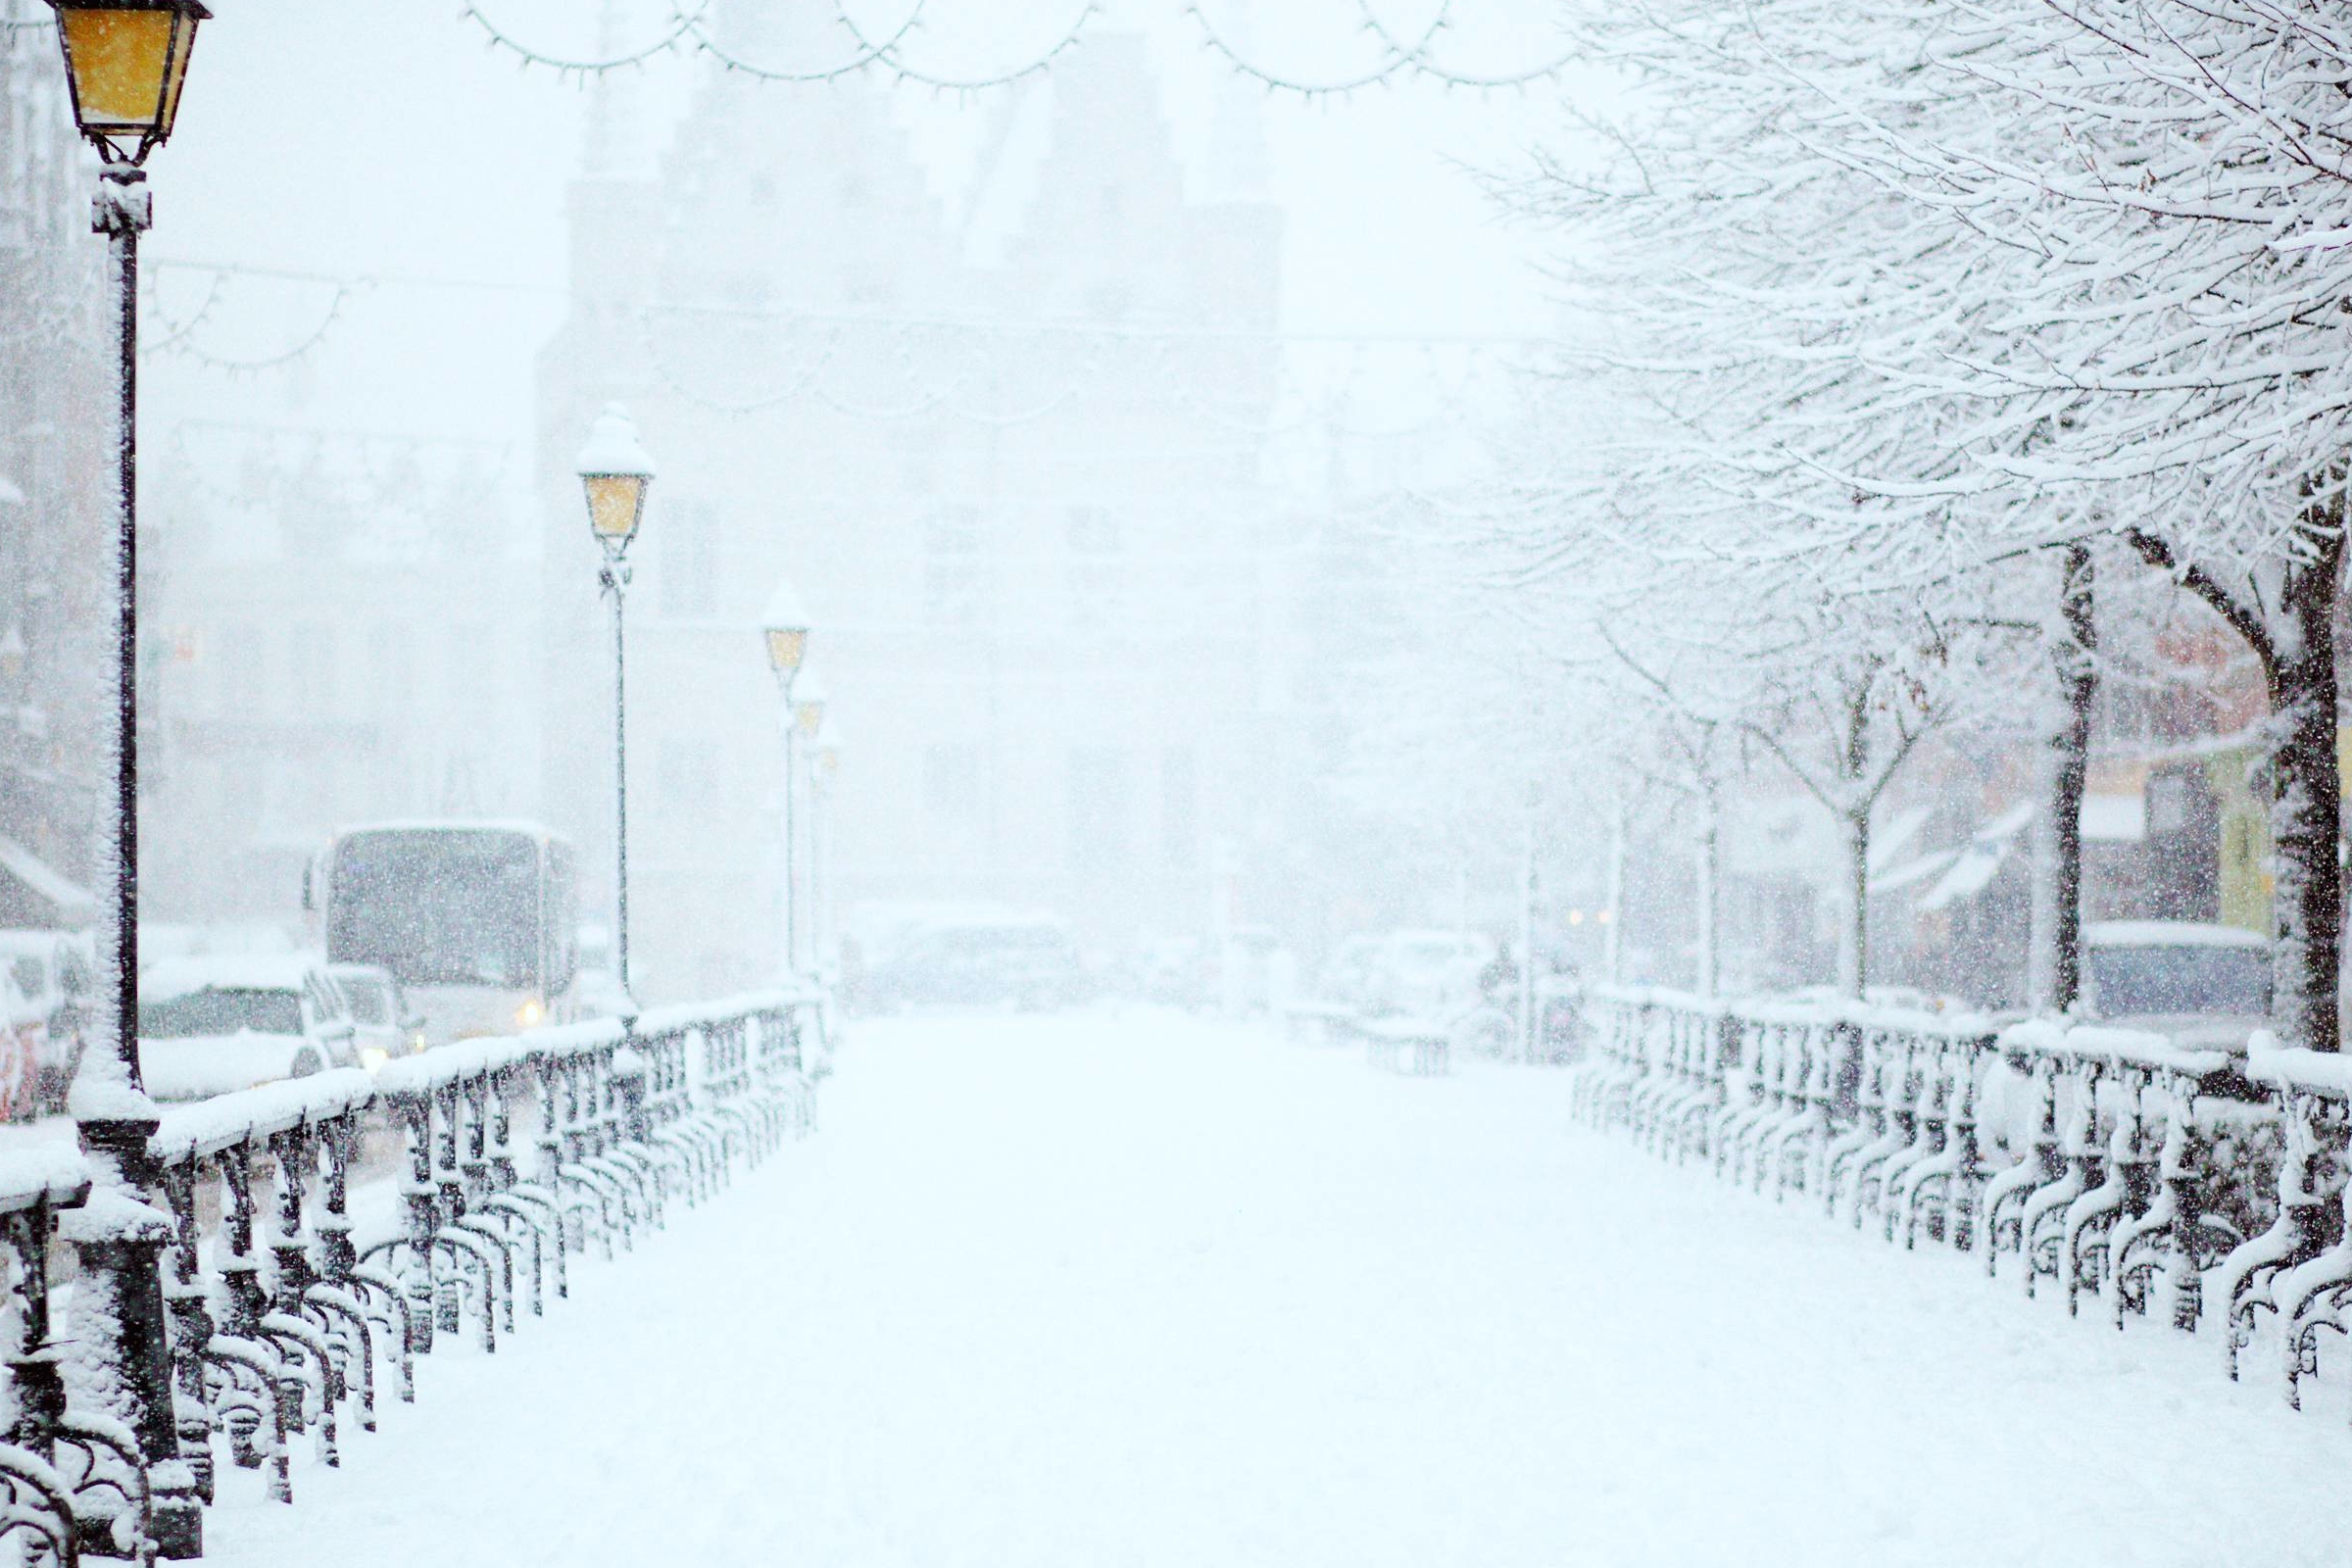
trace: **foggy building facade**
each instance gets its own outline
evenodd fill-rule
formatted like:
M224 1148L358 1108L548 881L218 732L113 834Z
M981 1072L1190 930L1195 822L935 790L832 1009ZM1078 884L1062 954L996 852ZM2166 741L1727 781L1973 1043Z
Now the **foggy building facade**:
M38 26L0 27L0 926L78 923L94 916L94 849L102 808L111 807L112 714L103 680L113 644L113 358L104 304L105 244L89 232L88 155L74 133L53 35Z
M1061 914L1099 945L1209 925L1212 886L1264 831L1277 726L1266 721L1283 590L1270 566L1282 505L1261 472L1260 444L1276 372L1280 214L1253 193L1255 123L1230 107L1214 140L1219 201L1191 200L1142 41L1110 35L1057 64L1042 127L1007 109L959 215L935 198L882 87L854 81L820 93L780 92L720 74L705 85L657 172L594 166L574 190L572 316L541 362L544 808L580 844L593 889L612 860L612 637L571 459L604 403L625 403L661 466L628 598L632 929L640 995L709 994L772 976L780 963L782 747L777 695L756 628L778 581L794 585L816 627L811 657L845 737L829 858L837 906L982 900ZM790 51L789 24L734 7L721 36L748 57Z
M337 828L372 819L522 815L536 808L535 568L501 483L505 454L477 443L337 433L251 423L206 427L156 452L154 584L144 607L151 718L142 760L153 811L171 830L148 837L143 857L148 918L165 921L253 920L299 928L303 869Z

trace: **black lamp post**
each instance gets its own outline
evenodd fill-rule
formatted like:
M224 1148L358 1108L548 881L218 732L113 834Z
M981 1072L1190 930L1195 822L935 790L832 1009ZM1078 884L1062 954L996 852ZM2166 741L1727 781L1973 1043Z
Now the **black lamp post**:
M801 775L807 766L799 760L798 752L803 746L813 747L823 727L827 697L820 675L812 668L806 670L788 704L787 726L787 799L789 803L801 784ZM808 820L810 868L812 873L815 852L813 802L809 811L802 814ZM800 972L799 943L788 944L787 968L796 975ZM811 939L808 945L813 950L813 878L811 874L809 931ZM787 811L788 845L791 839L795 813ZM795 895L788 885L788 901Z
M612 404L594 421L588 441L575 462L583 485L592 531L604 554L599 585L612 602L615 686L615 958L621 990L631 996L627 849L627 807L624 600L631 573L624 558L643 521L646 497L656 469L622 408Z
M797 933L794 790L795 725L792 704L795 683L806 661L810 629L807 615L788 584L779 584L768 604L762 622L763 643L770 667L776 678L784 710L786 757L783 799L784 967L788 975L794 970L798 947Z
M169 1229L147 1206L161 1178L148 1143L159 1122L143 1089L138 1054L136 470L137 281L139 237L153 220L143 161L172 134L197 27L211 13L197 0L50 0L57 17L76 124L103 160L92 229L109 240L117 284L118 421L116 797L112 841L115 886L113 929L107 940L116 988L111 1050L85 1052L69 1099L97 1188L109 1188L132 1203L97 1205L66 1222L83 1267L71 1330L83 1354L108 1370L122 1399L116 1414L135 1432L153 1474L153 1530L165 1557L191 1557L201 1552L201 1522L192 1474L180 1459L159 1263Z
M828 952L835 926L833 904L833 797L841 757L838 719L827 713L816 743L811 770L810 831L809 917L812 971L821 983L828 974Z

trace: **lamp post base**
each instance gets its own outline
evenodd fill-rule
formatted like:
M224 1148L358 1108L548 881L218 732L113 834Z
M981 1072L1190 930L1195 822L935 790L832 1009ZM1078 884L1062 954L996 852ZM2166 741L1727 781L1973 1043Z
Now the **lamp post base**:
M187 1559L202 1556L202 1518L193 1470L181 1459L162 1281L162 1252L172 1237L171 1221L148 1200L161 1184L148 1142L160 1124L152 1119L84 1119L77 1130L95 1179L88 1204L62 1219L60 1233L75 1248L79 1266L70 1335L74 1350L68 1381L86 1383L81 1401L122 1421L137 1437L151 1490L150 1531L163 1558ZM86 1523L80 1549L89 1555L127 1555L107 1519Z

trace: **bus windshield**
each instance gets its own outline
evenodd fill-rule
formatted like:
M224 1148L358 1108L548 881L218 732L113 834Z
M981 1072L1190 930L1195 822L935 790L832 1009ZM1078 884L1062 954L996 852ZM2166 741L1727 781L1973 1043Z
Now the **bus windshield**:
M326 944L331 962L381 965L406 984L484 986L511 989L536 985L540 960L540 858L538 842L527 834L492 829L375 830L348 835L337 844L329 880Z

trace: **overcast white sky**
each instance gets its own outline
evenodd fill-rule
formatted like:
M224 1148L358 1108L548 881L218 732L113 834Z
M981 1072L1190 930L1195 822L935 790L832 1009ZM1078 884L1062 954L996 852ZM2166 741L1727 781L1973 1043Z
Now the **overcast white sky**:
M191 415L520 440L530 429L532 355L560 317L565 267L564 183L578 166L587 89L492 50L451 0L213 0L174 140L152 164L159 218L148 255L345 275L504 282L507 292L385 283L350 300L328 340L295 368L231 378L182 363L159 366L148 404L152 418L173 424ZM1556 123L1557 85L1487 96L1409 83L1312 104L1281 93L1265 100L1275 196L1289 209L1287 325L1298 332L1536 333L1547 319L1534 237L1501 224L1452 160L1499 164ZM1376 61L1350 0L1288 0L1209 10L1270 63L1300 76L1343 77ZM1127 0L1089 28L1143 28L1168 71L1163 104L1189 157L1202 152L1210 93L1231 76L1173 0ZM301 341L335 297L324 285L248 280L226 290L190 341L217 355L261 360ZM985 68L1054 35L1040 0L998 11L1020 22L988 23L984 0L930 0L944 20L920 40L923 59L944 69ZM1449 57L1488 70L1544 59L1547 39L1508 16L1534 0L1458 0ZM955 180L959 142L978 131L988 108L905 88L905 115L944 185ZM591 0L496 0L488 8L517 33L556 51L596 47ZM701 66L673 55L633 77L638 134L658 145ZM158 331L205 298L203 275L162 269ZM668 0L611 0L620 34L649 36ZM1399 31L1424 28L1433 0L1386 0ZM873 0L858 14L887 28L890 5Z

